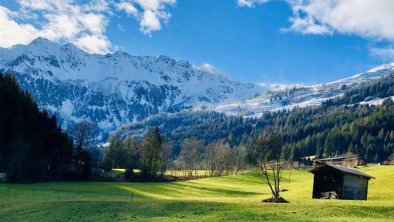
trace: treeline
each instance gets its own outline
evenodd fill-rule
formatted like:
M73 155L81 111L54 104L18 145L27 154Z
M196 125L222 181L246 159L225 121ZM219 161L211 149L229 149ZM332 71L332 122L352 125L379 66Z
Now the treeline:
M171 142L174 147L173 155L177 157L180 153L182 143L187 139L193 138L201 142L206 145L220 141L232 147L249 142L252 135L258 135L259 129L261 129L268 125L272 124L276 116L280 113L268 113L262 118L245 118L233 116L226 116L225 114L214 112L192 112L188 111L175 114L162 114L149 118L144 121L124 127L115 132L114 135L119 138L125 138L131 135L142 140L149 130L158 126L165 137Z
M231 148L230 146L222 141L213 142L205 146L203 143L195 139L185 139L181 146L181 151L178 157L174 161L171 168L183 172L183 176L189 177L202 175L197 170L204 171L203 176L219 176L232 174L236 174L239 172L248 168L247 151L246 147L242 145Z
M115 168L121 168L126 169L126 179L130 179L136 176L134 170L134 169L138 169L141 171L140 175L145 178L153 178L159 176L163 176L167 169L171 156L172 149L162 136L158 127L157 127L149 133L144 141L129 137L124 140L121 140L115 137L111 138L109 147L106 149L104 158L101 164L101 167L108 172Z
M76 124L73 138L72 138L59 127L55 116L49 115L45 110L41 111L29 93L21 89L12 75L4 74L0 73L0 173L6 173L9 180L15 182L29 182L45 180L84 179L90 177L90 172L91 152L83 147L89 138L85 136L87 132L86 124L83 122ZM74 138L76 145L72 144Z
M121 139L114 137L111 138L109 147L106 150L105 156L100 167L108 172L115 168L119 168L126 169L125 175L125 179L134 179L138 177L150 178L161 177L165 176L165 172L169 170L175 170L179 176L188 177L213 176L228 175L232 173L236 173L247 168L247 155L245 146L241 146L231 149L229 145L219 142L211 143L206 146L196 139L188 139L183 142L181 146L181 153L176 157L174 157L172 144L168 143L160 133L159 128L156 128L149 133L144 142L130 136L125 139ZM136 173L134 169L138 169L142 172ZM204 171L203 175L198 171Z
M382 106L359 105L357 101L363 101L370 98L385 98L394 95L393 89L394 83L394 74L378 80L346 93L343 99L334 99L326 102L321 106L316 107L298 108L289 111L271 112L265 114L260 118L248 118L229 116L212 112L193 112L160 116L151 118L139 124L132 125L120 131L117 135L143 135L143 130L159 126L166 137L174 146L173 156L178 157L182 151L182 142L193 137L205 146L219 141L233 148L241 145L250 143L262 134L281 134L285 143L294 153L293 160L300 160L306 156L316 155L320 157L327 157L344 154L350 152L361 156L372 162L381 162L392 158L394 138L394 106L391 100L387 100Z

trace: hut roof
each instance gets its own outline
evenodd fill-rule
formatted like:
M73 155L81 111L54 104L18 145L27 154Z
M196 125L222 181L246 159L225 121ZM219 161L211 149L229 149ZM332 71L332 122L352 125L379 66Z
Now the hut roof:
M368 178L374 178L374 179L376 178L369 175L358 170L346 167L336 165L328 164L324 164L311 170L310 172L315 173L327 167L333 168L334 169L343 173L356 175Z
M318 161L328 161L333 160L333 161L337 160L341 160L348 159L346 160L359 159L365 159L359 156L355 155L353 156L341 156L333 157L318 159L315 160Z

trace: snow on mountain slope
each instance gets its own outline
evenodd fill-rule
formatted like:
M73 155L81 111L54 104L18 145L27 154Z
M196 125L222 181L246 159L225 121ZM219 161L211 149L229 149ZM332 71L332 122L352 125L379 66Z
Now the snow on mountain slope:
M41 108L46 109L57 115L64 129L69 129L74 123L83 119L89 119L97 123L101 131L102 140L113 130L122 125L139 121L149 116L165 112L173 113L190 108L197 110L212 110L232 115L253 116L261 116L264 112L301 107L318 105L328 99L340 96L345 92L369 81L394 72L394 63L383 65L351 77L328 83L308 86L300 84L289 85L277 84L247 84L233 81L224 75L213 70L194 66L186 61L178 61L166 56L153 57L147 56L133 56L124 52L120 52L104 55L90 54L83 51L71 44L60 45L39 37L28 45L19 45L9 48L0 48L0 70L11 71L22 87L30 92L39 104Z
M101 55L87 53L70 44L61 45L42 38L38 38L28 45L19 45L9 48L0 48L0 69L4 71L12 71L22 87L30 92L42 108L46 109L56 114L61 121L63 127L67 129L75 122L86 118L98 123L103 132L107 133L123 124L143 119L148 116L162 112L175 112L201 104L210 104L249 98L254 95L265 91L264 87L253 84L247 84L233 81L224 75L218 72L197 67L186 61L178 61L166 56L153 57L147 56L133 56L124 52L117 52L113 54Z
M379 106L383 104L387 99L392 99L390 100L394 101L394 96L390 96L392 97L382 98L377 98L367 101L360 102L359 104L363 105L367 105L365 104L372 106Z
M319 105L326 100L340 96L347 91L386 75L394 73L394 63L389 63L372 69L366 72L362 73L346 78L324 84L310 85L275 85L271 86L264 84L267 88L271 89L270 92L262 94L249 99L230 102L225 102L208 107L212 110L225 113L229 115L238 115L248 117L256 117L260 116L265 112L286 109L291 109L295 107L302 107Z

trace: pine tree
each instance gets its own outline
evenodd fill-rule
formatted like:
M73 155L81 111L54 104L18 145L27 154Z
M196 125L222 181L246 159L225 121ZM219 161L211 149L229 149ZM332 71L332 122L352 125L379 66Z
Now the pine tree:
M157 127L149 133L143 144L141 148L141 171L143 176L148 177L153 177L157 175L157 174L160 170L161 166L160 166L162 150L163 139L161 136L160 131L158 127Z

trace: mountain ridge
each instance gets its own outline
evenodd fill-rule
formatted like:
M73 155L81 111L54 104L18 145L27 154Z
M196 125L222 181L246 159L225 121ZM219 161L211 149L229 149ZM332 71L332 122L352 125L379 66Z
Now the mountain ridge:
M265 91L261 86L233 81L228 77L218 72L197 67L184 60L176 60L167 56L133 56L125 52L117 52L105 55L91 54L85 52L70 44L61 45L42 38L38 38L29 44L0 49L0 69L7 72L12 72L22 88L30 92L37 101L42 109L46 109L58 116L64 129L69 129L74 123L83 119L88 119L98 123L98 127L106 134L123 124L140 120L148 116L162 112L176 112L193 107L198 104L209 104L246 98Z

